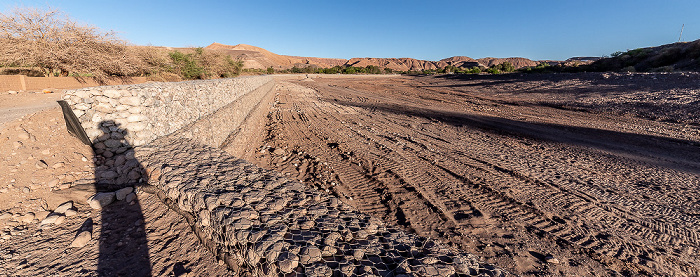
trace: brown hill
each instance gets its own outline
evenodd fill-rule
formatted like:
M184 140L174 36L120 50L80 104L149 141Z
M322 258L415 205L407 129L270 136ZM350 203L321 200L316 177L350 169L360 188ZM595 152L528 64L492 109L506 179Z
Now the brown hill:
M623 52L612 53L612 57L597 60L589 65L589 70L596 71L641 71L646 72L669 71L700 71L700 40L696 40L691 42L680 42L652 47L640 48Z
M496 58L489 57L485 58L477 59L477 60L482 66L486 67L490 67L506 62L510 63L517 69L525 67L536 66L540 62L530 60L525 58L516 57L508 58Z
M421 70L436 69L444 67L448 65L447 63L439 61L438 62L414 59L412 58L353 58L347 61L346 66L365 67L370 65L382 68L389 68L396 71L406 71L410 70L415 71Z
M279 55L262 48L254 46L242 44L231 46L218 43L213 43L204 49L217 50L222 51L230 55L234 58L244 60L244 68L249 68L262 69L270 67L277 69L287 69L295 66L302 67L310 65L326 68L345 64L346 60L344 59L319 58L313 57L303 57Z
M464 68L471 68L476 66L489 67L505 62L509 62L517 68L532 66L536 66L539 62L534 61L524 58L489 58L475 59L464 56L457 56L436 61L421 60L410 58L353 58L349 60L341 59L289 56L276 54L262 48L254 46L242 44L231 46L218 43L213 43L204 49L222 51L230 55L236 59L244 60L244 68L264 69L270 67L277 69L288 69L294 67L305 67L310 66L324 68L328 68L336 66L351 66L358 67L377 66L381 68L389 68L395 71L412 71L433 70L443 68L449 65Z

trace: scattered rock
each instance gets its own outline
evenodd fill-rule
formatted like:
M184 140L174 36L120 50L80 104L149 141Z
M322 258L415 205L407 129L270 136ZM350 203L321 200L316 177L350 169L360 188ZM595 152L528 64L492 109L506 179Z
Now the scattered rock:
M278 266L280 270L284 273L290 273L294 271L298 265L299 261L299 257L296 255L287 251L279 255L278 260Z
M547 263L554 264L558 264L561 262L558 259L551 255L547 255L545 258L545 260Z
M35 214L33 212L29 212L24 215L20 217L20 221L27 223L31 223L35 218Z
M89 231L81 231L76 237L70 245L69 247L76 248L80 248L84 246L91 240L92 236L91 232Z
M23 131L21 131L17 136L19 139L24 140L29 139L30 137L28 133Z
M69 201L64 203L63 203L57 207L54 211L56 213L61 214L65 214L67 210L72 209L73 207L73 201Z
M89 198L88 198L87 202L90 206L91 208L99 210L115 201L115 193L113 192L99 192L101 193L97 193Z
M14 141L13 144L13 148L17 149L18 148L22 147L23 145L23 143L19 141Z
M0 214L0 220L2 220L7 219L12 217L12 214L7 212Z
M24 187L23 189L22 187L22 192L24 193L28 193L32 190L28 187Z
M63 167L64 165L64 163L62 162L57 162L59 163L55 163L52 167L53 169L57 169Z
M131 193L127 195L126 194L125 201L129 203L130 203L136 199L136 194L132 192L133 193Z
M62 216L59 214L53 213L48 216L40 222L40 226L42 226L55 223L58 218Z
M36 162L35 165L37 169L44 169L48 168L48 164L43 160L40 160Z
M52 212L46 211L37 211L39 212L35 212L35 219L38 220L42 220L46 218Z
M133 187L127 187L120 189L115 192L115 196L117 200L121 201L126 199L126 196L133 192ZM126 201L129 202L131 201Z
M11 90L7 92L9 93L7 94L9 94L13 95L19 93L16 91Z
M65 211L65 216L67 217L71 217L77 215L77 211L74 209L69 209Z
M273 152L274 155L281 156L285 154L287 152L283 149L279 148L275 148L275 150Z
M47 186L49 187L53 187L57 186L60 181L60 180L56 178L54 179L53 179L48 182L47 181Z
M300 257L299 258L301 263L304 264L309 264L322 260L321 250L315 246L308 246L303 249L300 253Z

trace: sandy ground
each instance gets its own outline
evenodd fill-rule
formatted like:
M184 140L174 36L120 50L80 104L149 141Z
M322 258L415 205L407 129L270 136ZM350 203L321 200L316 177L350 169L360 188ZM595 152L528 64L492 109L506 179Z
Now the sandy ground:
M476 255L515 274L527 276L697 276L700 263L698 236L700 229L700 135L698 74L590 74L404 77L302 75L280 77L271 113L259 112L254 122L266 125L250 136L265 138L254 143L244 158L332 193L357 208L411 232L436 238ZM84 199L95 190L88 184L94 177L93 154L89 148L67 134L59 108L8 120L0 132L0 276L93 276L106 271L112 275L211 276L229 274L200 244L185 222L150 195L139 193L135 203L117 202L104 214L85 205ZM74 200L76 212L57 224L39 224L61 203ZM0 110L14 105L41 106L32 94L0 96ZM68 247L82 230L92 230L92 239L82 248ZM104 215L121 218L122 226L104 226L101 222ZM99 258L105 246L119 255L104 264ZM126 254L146 247L142 265ZM140 220L129 216L135 208L144 215ZM44 103L56 104L52 96L41 96Z
M7 123L4 129L0 130L0 221L0 276L225 276L230 274L225 266L219 265L212 255L206 251L185 221L177 214L169 210L153 195L139 193L135 203L116 202L102 211L90 209L85 200L96 191L92 183L95 171L92 149L67 133L60 108L54 107L42 112L28 115ZM41 224L60 204L73 201L75 214L66 216L57 224ZM84 247L76 248L69 247L78 234L86 229L92 232L92 238ZM54 96L21 95L34 100L55 104ZM107 216L109 222L124 223L105 226L104 221ZM142 253L147 257L134 257L133 253ZM105 251L111 253L106 259Z
M16 94L10 94L4 93L0 94L0 129L2 129L5 124L26 115L53 107L57 107L59 105L55 102L60 99L61 94L58 90L57 92L45 94L43 93L23 92Z
M251 158L260 165L277 170L333 193L363 211L422 235L439 238L516 274L528 276L606 276L619 274L629 276L695 276L699 274L698 242L700 199L700 143L698 74L576 74L557 75L443 76L432 77L348 78L317 76L279 84L275 107L269 117L267 138L258 147L260 155Z

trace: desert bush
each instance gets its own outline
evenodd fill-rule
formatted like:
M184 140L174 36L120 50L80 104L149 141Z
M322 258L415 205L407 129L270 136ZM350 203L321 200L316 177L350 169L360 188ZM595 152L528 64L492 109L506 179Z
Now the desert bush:
M504 62L493 66L486 71L492 74L498 74L502 72L506 73L509 72L513 72L515 71L515 67L509 62ZM495 72L497 73L492 73Z
M205 75L204 72L204 68L198 65L194 58L192 54L185 54L178 51L174 51L169 53L171 59L174 66L172 71L186 79L203 79Z
M58 10L30 8L16 8L8 13L0 13L0 64L39 67L45 76L84 76L88 74L93 75L96 81L103 83L108 79L114 77L123 77L143 75L150 71L148 66L126 42L120 39L112 32L104 32L94 27L78 24Z
M274 74L275 71L274 68L271 66L267 68L266 71L267 74Z

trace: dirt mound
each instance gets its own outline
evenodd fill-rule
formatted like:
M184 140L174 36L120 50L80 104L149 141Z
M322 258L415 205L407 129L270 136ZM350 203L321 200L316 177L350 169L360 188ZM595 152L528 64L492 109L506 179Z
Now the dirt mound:
M689 42L682 42L658 46L654 47L640 48L623 52L617 52L612 54L613 57L601 59L591 64L589 68L595 71L629 71L652 72L667 72L680 70L685 71L696 71L700 70L700 40Z

